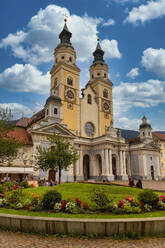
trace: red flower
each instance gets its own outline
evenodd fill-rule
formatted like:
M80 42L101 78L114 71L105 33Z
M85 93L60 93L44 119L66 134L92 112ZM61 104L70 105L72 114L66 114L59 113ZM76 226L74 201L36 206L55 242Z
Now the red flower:
M14 187L13 185L13 190L15 190L19 188L18 184L17 186L16 184Z
M121 208L122 208L126 200L124 199L122 200L120 200L118 204L118 207Z
M65 211L66 205L66 200L62 200L62 210Z
M83 209L88 209L89 208L88 204L84 202L83 205Z
M81 203L82 203L80 199L79 201L79 198L75 198L75 199L77 206L81 208Z

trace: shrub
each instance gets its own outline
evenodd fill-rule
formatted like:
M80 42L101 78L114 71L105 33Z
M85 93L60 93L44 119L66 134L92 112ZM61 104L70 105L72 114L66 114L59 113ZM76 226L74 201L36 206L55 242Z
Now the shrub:
M21 182L20 181L19 186L24 188L28 188L28 182L26 180Z
M144 206L143 207L145 212L149 212L152 211L152 206L148 204L144 204Z
M40 195L33 193L31 193L31 204L33 207L37 207L40 203Z
M18 189L12 191L6 192L4 196L6 201L7 201L8 205L14 208L16 207L18 203L22 203L22 202L25 198L25 194L23 193L22 188L18 188Z
M158 204L158 208L161 210L165 210L165 202L163 201L159 201Z
M5 189L4 188L1 184L0 186L0 194L3 194Z
M98 189L93 189L90 194L89 196L91 201L95 204L97 208L104 209L108 208L111 202L112 204L113 200L109 195L109 193L105 190L101 188L96 188Z
M61 202L61 194L58 192L54 190L51 190L47 191L44 195L42 200L43 208L46 209L51 210L53 209L55 204L59 202Z
M5 192L11 191L13 189L14 185L15 184L11 181L7 181L9 182L5 182L3 185L4 189L5 187Z
M138 199L142 205L142 207L146 204L150 205L153 208L157 207L158 201L159 201L159 197L157 193L156 193L151 190L147 189L142 192L140 194L139 192Z

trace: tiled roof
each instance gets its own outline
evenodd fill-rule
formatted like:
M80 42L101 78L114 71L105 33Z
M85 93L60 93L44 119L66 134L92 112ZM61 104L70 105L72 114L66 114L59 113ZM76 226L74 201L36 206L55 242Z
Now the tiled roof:
M45 117L45 109L43 109L41 110L35 114L30 118L23 117L16 122L16 126L19 127L23 127L25 128L34 123Z
M31 119L31 118L22 117L22 118L17 121L16 124L17 127L25 127L23 128L27 127Z
M32 145L33 143L32 144L32 139L30 135L24 128L20 128L16 127L16 128L8 133L8 136L16 139L19 141L20 141L27 145Z
M154 136L161 140L165 140L165 132L152 132L153 136Z
M45 109L43 109L41 110L32 116L30 120L28 125L30 125L36 122L45 117Z

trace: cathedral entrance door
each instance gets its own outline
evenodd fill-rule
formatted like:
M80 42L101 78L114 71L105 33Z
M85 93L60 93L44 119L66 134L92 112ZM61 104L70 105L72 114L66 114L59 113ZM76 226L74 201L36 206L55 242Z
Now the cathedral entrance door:
M154 179L154 168L155 167L151 166L151 177L153 181Z
M89 164L90 164L89 160L89 156L87 155L86 154L83 158L83 170L84 180L88 180L90 176Z
M114 157L112 157L112 170L114 177L114 179L117 179L117 173L116 162L116 158Z

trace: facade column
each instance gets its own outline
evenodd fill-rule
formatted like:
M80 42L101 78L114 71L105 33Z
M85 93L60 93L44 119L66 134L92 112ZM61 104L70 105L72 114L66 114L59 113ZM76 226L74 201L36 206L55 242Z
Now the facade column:
M95 168L96 164L96 163L94 155L91 155L90 158L90 178L92 179L96 179L97 175L96 170L96 166Z
M112 152L113 151L109 150L109 174L112 175Z
M108 165L108 149L105 149L105 174L108 175L109 174Z
M105 154L105 150L103 150L101 151L102 165L102 176L105 176L106 174L106 163Z
M74 164L71 164L68 169L67 172L67 182L74 182Z
M143 171L145 179L147 179L147 175L148 177L147 172L147 166L146 159L146 155L143 155Z
M162 178L161 177L160 166L160 158L161 157L157 156L157 171L158 179Z
M123 156L121 155L123 155L121 150L120 152L120 166L119 170L120 176L123 176Z
M127 176L126 171L125 156L125 151L123 152L124 151L120 151L120 179L123 180L128 180L128 174Z
M77 175L78 177L80 173L79 170L80 168L79 167L80 157L79 160L78 159L75 163L75 167L76 177L77 179ZM78 153L79 155L79 150Z
M126 175L127 174L126 171L126 164L125 151L123 151L123 174Z
M79 154L79 160L77 162L77 171L76 169L77 173L78 173L76 178L78 179L76 180L83 180L84 179L83 170L83 153L80 149Z

